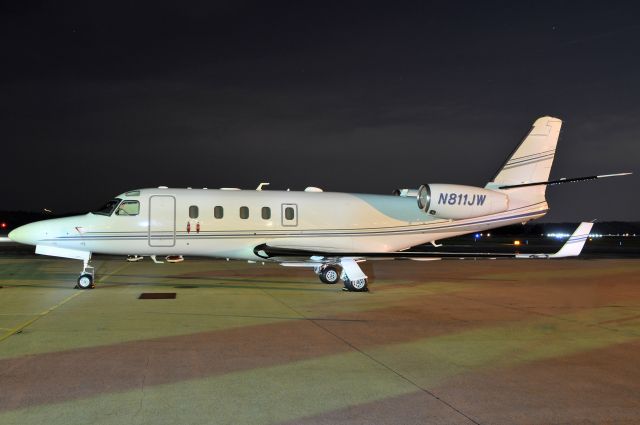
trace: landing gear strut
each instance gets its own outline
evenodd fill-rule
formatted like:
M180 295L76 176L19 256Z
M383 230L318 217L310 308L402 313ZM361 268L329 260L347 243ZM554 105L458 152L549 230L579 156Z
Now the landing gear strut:
M95 271L94 267L89 265L90 258L84 260L84 266L82 271L78 279L76 288L81 289L92 289L95 287L94 282L94 277Z
M341 277L344 284L344 290L354 292L368 292L368 277L363 272L354 258L345 257L341 259L341 264L343 269Z

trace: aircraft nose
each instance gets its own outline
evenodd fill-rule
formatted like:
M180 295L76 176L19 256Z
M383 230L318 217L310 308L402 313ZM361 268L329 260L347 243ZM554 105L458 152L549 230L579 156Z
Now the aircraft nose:
M34 223L30 223L19 227L15 229L8 234L9 239L15 242L24 244L35 245L37 237L35 228Z

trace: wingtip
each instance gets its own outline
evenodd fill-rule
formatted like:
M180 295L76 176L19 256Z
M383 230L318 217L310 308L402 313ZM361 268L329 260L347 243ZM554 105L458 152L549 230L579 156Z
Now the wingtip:
M603 178L614 177L631 175L634 173L632 172L623 172L619 173L615 173L602 175L598 175L597 178Z

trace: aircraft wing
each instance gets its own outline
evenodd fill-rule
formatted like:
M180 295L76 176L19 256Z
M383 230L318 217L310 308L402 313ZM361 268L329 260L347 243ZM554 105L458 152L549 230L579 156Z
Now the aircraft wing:
M588 237L593 223L583 221L563 245L560 250L554 253L531 253L527 254L507 253L473 252L467 253L440 251L421 252L407 251L376 253L369 253L359 252L347 253L325 252L274 247L264 244L257 246L253 251L260 257L281 263L285 266L298 267L306 267L334 262L339 263L340 259L351 258L356 261L401 259L423 261L446 259L464 259L468 258L481 259L513 258L520 259L551 258L560 258L578 256L581 252Z

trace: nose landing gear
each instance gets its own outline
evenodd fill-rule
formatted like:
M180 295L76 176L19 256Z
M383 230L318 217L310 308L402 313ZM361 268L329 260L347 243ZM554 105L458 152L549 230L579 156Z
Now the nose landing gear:
M94 283L94 279L95 271L94 267L89 265L89 259L84 260L84 266L82 271L77 281L76 289L92 289L95 287Z

